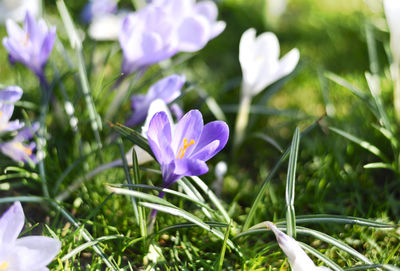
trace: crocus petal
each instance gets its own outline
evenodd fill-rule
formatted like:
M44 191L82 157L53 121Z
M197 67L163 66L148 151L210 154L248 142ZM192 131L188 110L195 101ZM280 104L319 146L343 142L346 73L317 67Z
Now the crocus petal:
M149 100L153 100L157 98L164 100L166 103L170 103L178 97L179 97L181 93L181 89L185 82L186 81L185 76L181 75L177 75L175 74L164 78L160 80L150 87L147 96Z
M194 8L197 14L199 14L205 17L211 22L217 19L218 11L216 4L214 2L210 1L203 1L198 3L197 3Z
M390 32L390 45L393 56L394 62L398 64L399 66L400 62L400 7L400 1L396 0L385 0L383 1L384 7L384 9L386 17Z
M268 221L266 222L267 226L271 229L275 236L281 249L286 255L293 270L294 271L306 271L327 270L331 269L324 267L316 267L312 260L308 256L303 250L295 239L287 235L281 231L272 223Z
M89 35L92 39L99 40L116 40L118 39L123 22L128 13L122 12L117 14L109 14L104 16L96 17L90 25L88 31Z
M184 139L187 139L189 143L193 140L195 143L187 148L186 147L185 154L188 157L193 150L195 146L198 142L198 140L202 132L203 128L203 119L200 111L196 110L191 110L183 116L181 120L176 124L175 130L172 141L172 148L175 152L176 156L184 143Z
M154 115L159 112L165 112L167 116L169 123L172 124L173 122L171 115L165 102L161 99L156 99L151 103L147 113L147 116L144 124L142 128L142 135L147 138L147 134L149 127L150 122Z
M217 153L224 148L228 140L229 136L229 127L225 122L221 121L215 121L207 124L203 128L201 136L195 148L192 153L191 158L206 161L211 158Z
M55 256L59 253L61 246L61 242L55 239L43 236L27 236L16 240L15 244L16 248L22 252L19 254L21 266L21 270L27 270L32 267L43 267L49 264Z
M294 48L283 57L282 58L279 63L279 68L277 72L276 72L278 79L283 77L291 73L296 67L300 58L300 54L298 49Z
M147 136L150 146L158 162L161 164L169 163L173 158L174 154L170 146L171 138L171 127L167 116L165 112L157 112L154 116L150 122L148 131Z
M201 175L207 173L209 169L207 165L204 161L196 159L188 159L182 158L184 159L176 159L175 161L175 165L176 167L174 172L178 175L187 176L196 176Z
M14 243L23 228L25 220L24 213L20 202L17 201L10 207L7 210L0 218L0 244Z
M33 138L33 134L38 131L40 124L37 122L33 123L32 123L31 127L28 126L22 130L18 132L18 133L15 138L15 140L20 141L25 141L30 139Z
M0 102L8 102L13 103L17 101L22 97L23 91L20 87L16 86L11 86L4 89L0 90Z
M194 17L189 17L184 20L178 29L179 46L179 50L186 52L193 52L198 50L202 48L207 42L211 31L209 23L205 17L201 16L192 16Z
M40 50L40 55L41 57L40 62L45 64L51 52L55 41L56 33L56 28L54 27L52 27L44 39Z

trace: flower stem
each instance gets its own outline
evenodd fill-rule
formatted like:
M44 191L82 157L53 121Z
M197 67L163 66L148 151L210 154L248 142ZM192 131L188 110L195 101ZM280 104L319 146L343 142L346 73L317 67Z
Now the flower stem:
M392 69L392 75L394 87L394 93L393 91L394 97L394 107L396 120L400 123L400 69L398 64L396 63L394 63Z
M45 168L45 159L46 135L47 131L45 121L48 110L48 104L50 99L51 91L49 85L43 72L36 74L40 82L40 85L42 89L42 101L40 111L40 126L38 132L37 146L38 152L37 151L39 173L42 183L42 187L43 193L46 198L50 196L48 189Z
M236 120L235 129L234 139L234 143L233 147L235 152L238 148L244 139L246 127L247 127L250 110L250 109L252 98L250 95L243 95L241 99L240 103Z

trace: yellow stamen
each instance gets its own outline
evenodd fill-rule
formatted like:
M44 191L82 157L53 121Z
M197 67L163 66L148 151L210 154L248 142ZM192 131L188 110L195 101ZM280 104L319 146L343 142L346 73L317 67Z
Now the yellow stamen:
M21 150L27 154L28 156L32 155L32 150L29 148L24 146L22 143L18 142L14 142L14 147L16 147L16 148ZM1 268L0 270L1 271Z
M26 46L28 44L30 36L29 37L29 33L26 33L25 38L26 39L21 41L22 45Z
M183 147L181 147L178 153L176 158L178 159L182 159L184 156L187 148L192 145L195 144L195 141L192 139L189 143L188 145L188 139L186 138L184 138L183 143Z
M0 271L6 271L9 265L8 262L4 261L0 264Z
M3 113L4 112L0 111L0 119L1 117Z

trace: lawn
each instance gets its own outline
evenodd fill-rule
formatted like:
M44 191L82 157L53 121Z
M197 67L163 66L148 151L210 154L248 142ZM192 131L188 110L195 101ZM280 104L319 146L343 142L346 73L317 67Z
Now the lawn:
M343 0L289 0L283 14L267 10L274 0L217 0L218 20L226 23L226 29L195 50L180 49L166 57L141 65L128 60L127 54L140 54L140 47L128 34L124 43L114 40L97 40L89 35L90 26L83 21L81 13L87 3L83 1L48 1L42 3L42 15L47 25L56 27L54 46L42 66L31 60L10 64L10 50L0 47L1 87L18 86L23 90L22 98L16 102L11 120L18 120L34 130L32 150L25 148L25 159L18 161L5 151L4 144L17 137L18 130L7 131L0 114L0 207L3 212L14 202L21 201L25 216L25 226L20 236L43 235L61 241L60 253L46 266L51 270L292 270L311 270L292 267L266 222L271 221L281 230L294 237L316 265L328 267L332 270L400 270L400 168L399 119L395 106L396 94L396 59L390 43L390 33L381 1ZM300 57L291 70L280 75L257 91L250 86L247 91L239 57L239 45L243 33L253 27L259 36L262 32L274 32L279 41L281 57L297 47ZM175 124L181 118L180 109L187 114L181 120L189 120L181 133L179 124L172 126L172 138L160 123L168 121L166 114L157 113L150 122L147 133L142 133L142 126L147 114L150 86L172 74L183 75L166 85L171 89L177 84L179 94L164 100L171 109ZM256 73L257 60L269 62L269 50L248 50L250 73ZM143 7L145 0L120 0L117 11L133 12ZM157 32L168 23L161 12L153 22ZM213 122L214 126L199 130L198 113L206 123ZM0 244L0 270L9 270L3 254ZM203 136L214 146L199 146ZM4 37L13 35L1 26L0 34ZM260 68L260 77L268 77L269 70ZM184 33L197 41L200 33ZM135 112L131 107L131 97L136 97ZM32 35L26 33L26 43L33 42ZM143 163L145 151L153 157ZM127 125L128 118L138 120L134 125ZM99 34L107 33L109 28L103 26ZM19 39L19 46L25 49L25 41ZM156 52L142 61L157 57ZM134 21L133 27L140 27L140 21ZM140 108L146 111L139 120ZM173 166L166 163L168 159L175 161ZM170 158L170 148L177 149ZM162 189L164 197L157 197Z

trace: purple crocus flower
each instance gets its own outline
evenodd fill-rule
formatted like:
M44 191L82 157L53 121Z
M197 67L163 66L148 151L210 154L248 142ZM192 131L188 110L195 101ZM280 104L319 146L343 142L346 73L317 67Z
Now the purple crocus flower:
M83 10L81 14L81 19L87 23L88 23L92 21L94 17L100 17L104 15L115 13L117 10L117 1L115 0L93 0L88 2L88 3Z
M39 123L34 123L31 127L27 127L19 131L17 135L11 140L0 144L0 151L11 158L17 162L28 162L37 163L38 161L37 156L36 158L35 151L36 146L35 142L23 143L32 139L33 135L39 128Z
M181 120L172 128L165 111L156 113L150 122L147 135L150 146L155 156L161 167L163 179L163 188L168 187L179 179L184 176L196 176L204 174L208 172L208 168L206 161L213 157L226 145L229 135L229 129L227 124L222 121L214 121L204 125L201 113L197 110L191 110L183 116ZM161 192L160 196L164 196Z
M216 5L211 1L202 1L196 4L195 0L157 0L151 2L142 9L128 16L124 21L120 34L119 39L123 53L122 73L129 74L138 70L145 70L148 66L171 57L179 52L192 52L197 51L204 47L208 41L221 33L225 27L225 23L221 21L216 21L218 11Z
M9 121L13 113L14 109L14 103L21 98L23 92L21 88L17 86L11 86L4 89L0 90L0 133L14 131L24 126L24 124L19 122L19 120Z
M145 120L147 115L148 110L152 102L157 99L161 99L167 104L179 97L181 93L181 89L185 82L185 76L181 75L171 75L160 80L153 84L145 95L136 95L131 98L131 107L134 113L130 119L126 122L126 126L134 126L139 124Z
M8 36L3 38L3 44L8 51L11 64L18 62L22 63L30 69L42 80L44 79L44 67L52 50L55 40L56 30L54 26L49 30L43 19L40 19L37 23L29 12L27 12L25 18L24 26L22 30L13 20L7 20L6 25Z
M24 226L25 218L23 210L20 202L16 202L0 217L0 270L4 270L23 271L27 270L36 271L43 271L48 270L46 267L60 251L61 245L60 241L49 237L41 236L29 236L18 238L18 237Z

